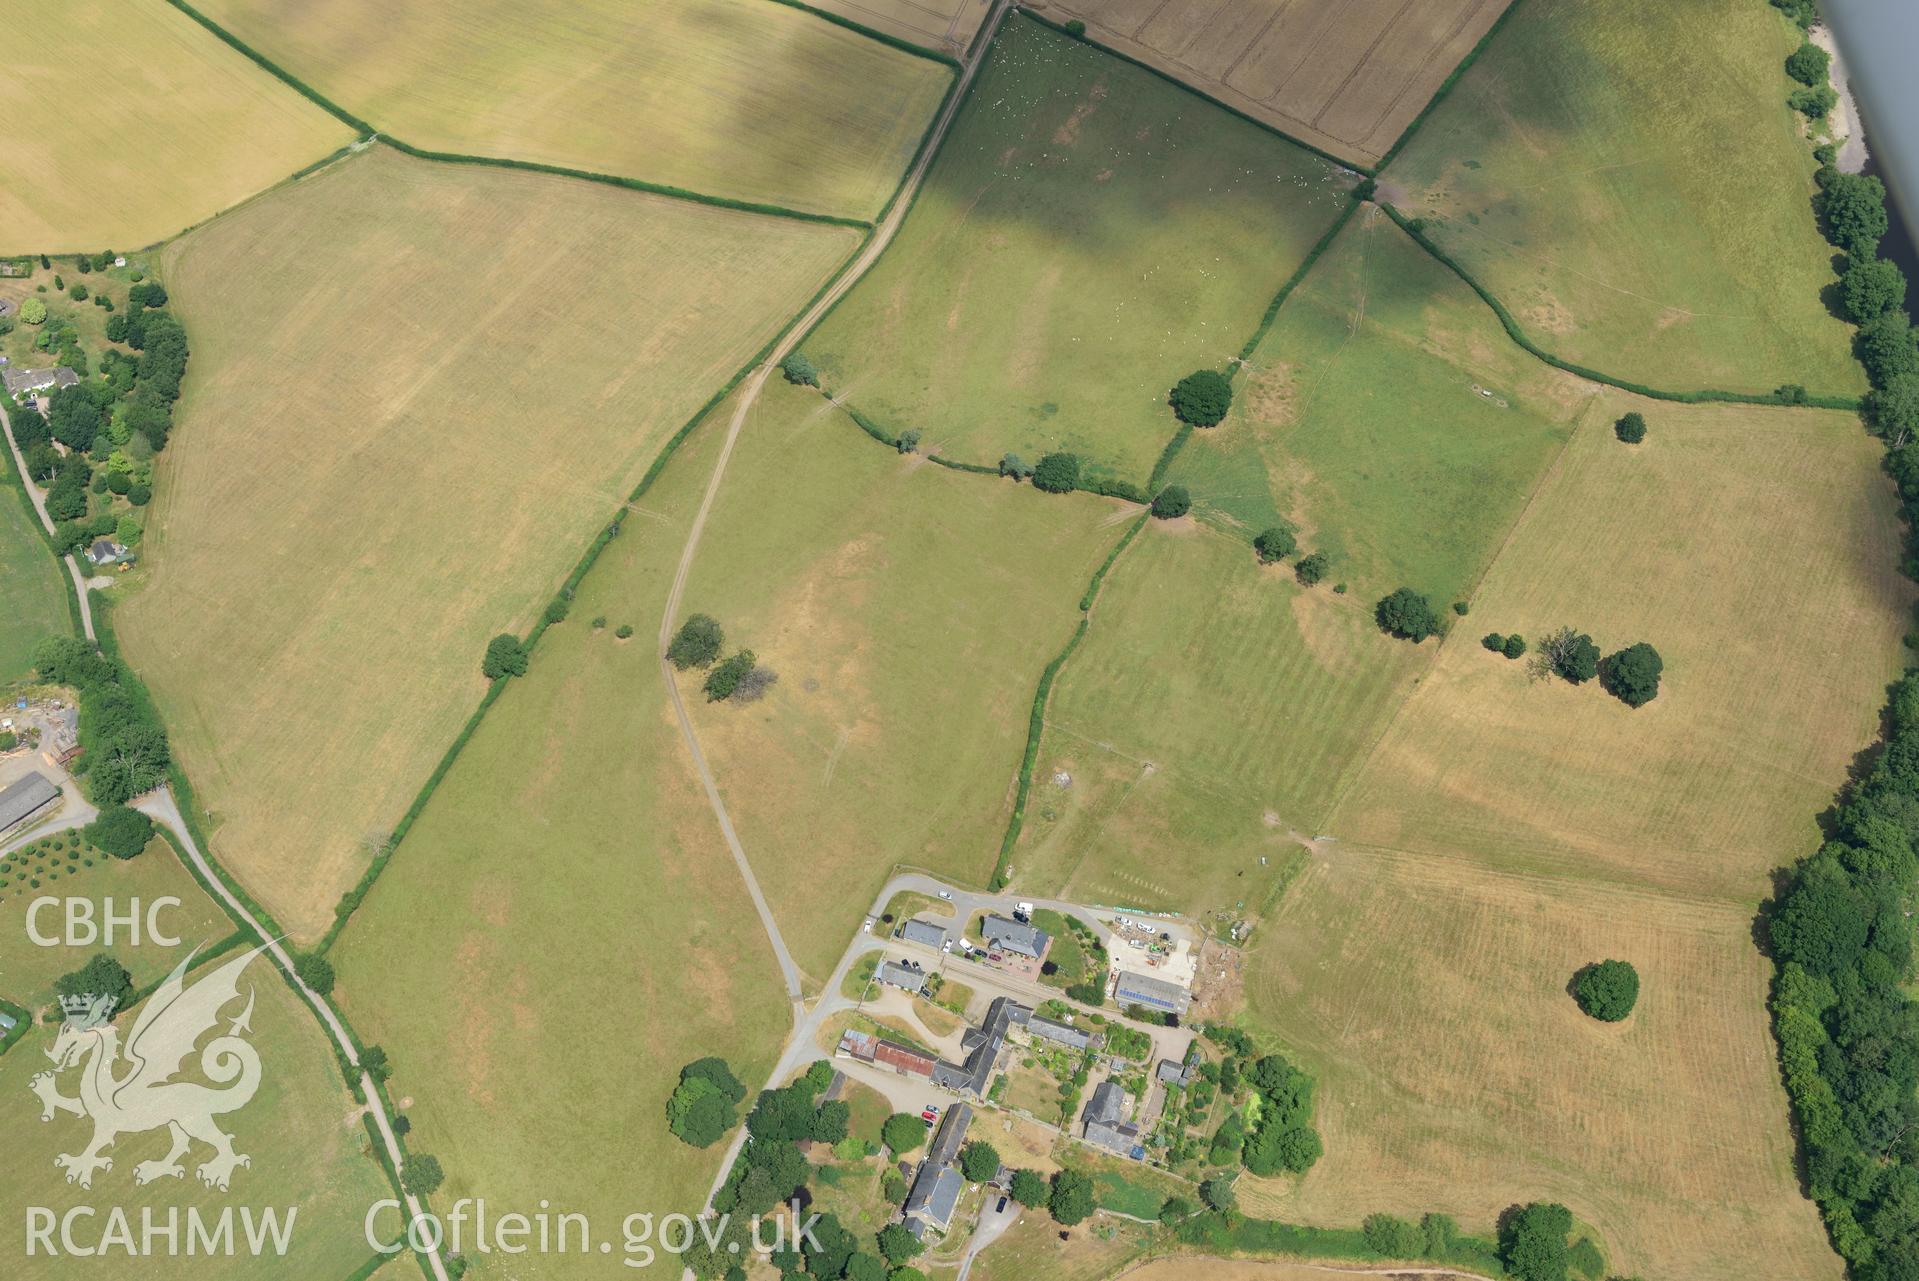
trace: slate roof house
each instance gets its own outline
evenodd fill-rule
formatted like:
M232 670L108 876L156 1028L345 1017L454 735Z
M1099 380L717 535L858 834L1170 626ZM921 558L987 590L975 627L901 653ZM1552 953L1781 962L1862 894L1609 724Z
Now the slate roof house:
M914 994L919 994L924 991L926 980L924 971L889 960L884 962L877 968L876 976L881 983L893 986Z
M61 366L54 368L32 369L7 369L2 376L6 392L11 395L18 395L24 392L40 390L50 386L63 388L77 385L80 379L71 367Z
M1030 1008L1002 996L992 1002L980 1027L968 1030L962 1037L962 1050L966 1057L963 1063L939 1062L934 1069L932 1079L935 1084L958 1093L968 1093L982 1098L988 1086L993 1066L1003 1045L1009 1027L1026 1025L1031 1015Z
M1117 1083L1109 1080L1098 1085L1082 1114L1083 1136L1087 1141L1124 1156L1135 1156L1139 1145L1139 1131L1137 1126L1121 1121L1124 1111L1124 1092Z
M1030 1033L1074 1050L1084 1050L1092 1044L1093 1034L1077 1027L1054 1020L1035 1015L1028 1019L1026 1027Z
M1049 941L1048 936L1032 925L989 914L984 920L981 929L982 935L991 946L1037 960L1042 958Z
M943 949L947 939L947 933L943 928L926 921L914 919L906 921L901 930L901 936L905 941L919 944L936 949Z
M903 1208L909 1229L917 1238L923 1236L924 1226L929 1224L943 1231L948 1227L966 1181L956 1164L972 1117L971 1108L961 1102L951 1108L943 1119L926 1158L920 1167ZM922 1225L914 1231L913 1222L917 1219Z

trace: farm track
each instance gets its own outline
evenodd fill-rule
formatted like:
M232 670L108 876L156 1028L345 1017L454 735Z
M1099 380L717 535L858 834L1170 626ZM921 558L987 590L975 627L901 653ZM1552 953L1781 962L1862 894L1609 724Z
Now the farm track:
M779 964L793 1010L794 1028L787 1043L789 1052L807 1024L801 978L725 806L665 653L706 524L725 478L727 464L748 417L768 377L826 315L874 266L910 212L914 199L964 101L1011 0L997 0L973 52L967 60L919 156L866 245L850 269L805 312L744 383L715 467L691 524L662 615L659 635L660 671L682 735L713 812ZM743 1129L736 1134L720 1164L707 1204L722 1185L746 1136Z

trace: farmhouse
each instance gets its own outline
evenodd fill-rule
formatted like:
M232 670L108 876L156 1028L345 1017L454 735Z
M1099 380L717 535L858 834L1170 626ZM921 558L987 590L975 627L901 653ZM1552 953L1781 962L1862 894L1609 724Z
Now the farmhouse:
M1138 1126L1123 1122L1125 1093L1115 1081L1107 1080L1097 1087L1082 1115L1084 1126L1083 1137L1089 1142L1124 1156L1136 1157L1140 1154Z
M904 923L899 935L905 941L919 944L936 949L943 949L947 940L946 930L929 922L917 919L911 919Z
M13 396L50 387L64 388L78 385L78 375L69 367L61 366L53 368L33 369L7 369L2 376L6 392Z
M1050 940L1047 935L1032 925L997 916L988 915L983 922L981 929L982 935L991 946L1036 960L1042 960Z
M926 981L925 972L916 967L889 960L882 963L876 971L876 977L881 983L899 988L915 995L923 993Z
M94 541L87 550L86 557L94 566L107 566L117 563L125 558L128 550L124 545L110 539L102 538Z
M6 831L45 813L61 796L61 789L38 772L31 772L0 791L0 831Z
M1075 1050L1084 1050L1092 1044L1094 1034L1065 1023L1035 1015L1027 1020L1027 1030L1031 1034Z
M970 1106L959 1102L947 1112L904 1204L903 1211L910 1226L914 1219L944 1231L950 1222L966 1182L956 1164L972 1115ZM914 1235L923 1236L923 1228Z
M1117 978L1114 991L1115 1000L1123 1006L1134 1004L1161 1011L1181 1015L1185 1014L1192 1000L1190 989L1162 979L1137 973L1121 972Z
M1031 1009L1003 996L992 1002L980 1027L968 1030L962 1038L962 1049L966 1056L963 1064L940 1061L934 1069L932 1079L935 1084L959 1093L969 1093L977 1097L984 1095L995 1062L1004 1043L1007 1031L1011 1026L1027 1024L1031 1016Z

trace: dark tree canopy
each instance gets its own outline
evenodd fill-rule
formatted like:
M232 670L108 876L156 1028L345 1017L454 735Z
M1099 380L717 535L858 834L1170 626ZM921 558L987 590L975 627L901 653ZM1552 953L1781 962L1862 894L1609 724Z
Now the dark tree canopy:
M523 676L528 669L528 654L520 639L514 635L503 633L495 637L489 642L482 664L483 675L490 679L496 680L506 676Z
M757 660L752 650L742 650L715 666L709 674L703 686L708 701L724 701L732 697L753 670Z
M1023 1168L1014 1171L1011 1178L1009 1191L1015 1202L1029 1208L1037 1208L1047 1204L1050 1196L1050 1188L1045 1178L1035 1171Z
M124 805L110 805L102 810L97 818L84 828L85 839L115 858L125 860L138 856L151 840L154 828L152 821L145 814Z
M1502 1230L1500 1238L1501 1257L1516 1281L1566 1281L1568 1270L1568 1238L1573 1224L1571 1213L1562 1204L1534 1202L1513 1215Z
M1152 514L1159 519L1174 519L1185 516L1190 510L1192 505L1189 493L1183 486L1173 485L1167 487L1154 497L1151 507Z
M61 976L55 981L55 992L62 997L113 997L115 1011L125 1008L134 991L130 974L117 960L104 952L96 955L80 969Z
M724 637L721 625L709 615L697 613L687 618L675 635L667 650L667 658L680 670L710 665L721 653Z
M1636 411L1630 411L1615 422L1615 433L1618 439L1625 443L1636 444L1644 440L1646 433L1646 422L1642 414Z
M1601 664L1599 673L1602 687L1632 707L1640 707L1657 696L1663 664L1658 652L1649 644L1640 641L1610 656Z
M1869 396L1869 412L1875 431L1894 442L1919 431L1919 374L1905 373L1890 379L1887 385Z
M1861 324L1905 303L1907 280L1897 265L1884 258L1853 260L1841 280L1841 299L1848 317L1856 324Z
M1218 371L1208 369L1197 371L1180 380L1171 392L1170 402L1180 420L1198 427L1213 427L1223 420L1231 405L1232 389L1230 380Z
M1330 566L1330 559L1325 552L1315 552L1301 558L1295 565L1295 577L1303 586L1313 586L1323 580Z
M1063 1169L1053 1174L1048 1205L1050 1214L1057 1222L1070 1227L1083 1221L1091 1215L1095 1207L1092 1181L1088 1175L1078 1170Z
M1401 587L1376 604L1376 620L1382 630L1394 636L1413 641L1417 643L1439 631L1439 620L1427 598L1409 588Z
M1032 481L1036 488L1049 492L1064 493L1078 488L1080 481L1080 460L1072 453L1056 452L1043 456L1032 474Z
M1254 540L1254 548L1261 563L1274 563L1293 553L1297 547L1296 537L1292 532L1283 528L1275 527L1262 531Z
M1503 648L1505 658L1517 660L1527 652L1527 643L1522 635L1515 633L1507 636Z
M897 1158L913 1151L925 1143L926 1129L919 1117L909 1113L894 1113L882 1125L881 1140Z
M1570 627L1563 627L1547 635L1540 643L1540 657L1546 669L1573 684L1583 683L1597 674L1600 660L1600 651L1589 635L1574 632Z
M1885 389L1903 375L1919 374L1919 351L1909 319L1902 310L1894 309L1880 314L1860 326L1855 339L1856 352L1874 386Z
M812 361L802 354L796 352L787 356L781 363L781 370L788 383L813 387L819 386L818 371Z
M997 1173L1001 1164L1001 1159L996 1149L989 1143L982 1140L969 1141L962 1149L960 1164L962 1172L969 1181L983 1183L992 1179Z
M1635 968L1628 962L1609 959L1582 968L1574 978L1574 995L1581 1009L1593 1018L1608 1022L1617 1022L1626 1018L1634 1008L1639 991L1639 979Z
M1837 173L1827 178L1816 202L1829 239L1854 257L1863 259L1874 257L1879 243L1889 229L1889 218L1885 204L1886 192L1880 179L1869 175Z

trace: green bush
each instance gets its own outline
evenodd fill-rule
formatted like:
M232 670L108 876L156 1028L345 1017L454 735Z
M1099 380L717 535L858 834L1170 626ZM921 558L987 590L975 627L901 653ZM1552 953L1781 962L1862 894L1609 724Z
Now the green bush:
M1424 1252L1424 1240L1419 1228L1409 1221L1387 1213L1376 1213L1366 1217L1362 1224L1362 1233L1368 1249L1384 1258L1394 1260L1408 1260L1420 1258Z
M329 961L316 953L301 953L296 956L294 967L297 977L317 995L326 996L332 992L335 981L335 973Z
M1823 84L1815 87L1795 89L1788 97L1788 106L1812 120L1824 120L1838 102L1838 95L1831 85Z
M1500 1240L1501 1259L1516 1281L1565 1281L1568 1267L1568 1237L1572 1228L1572 1215L1564 1206L1553 1203L1531 1203L1510 1218L1502 1229Z
M1083 38L1086 31L1086 25L1084 21L1079 19L1069 19L1063 25L1066 33L1076 38Z
M1375 614L1378 626L1388 634L1417 643L1439 631L1439 621L1426 597L1402 586L1376 604Z
M757 658L751 650L742 650L713 667L702 687L709 702L724 701L732 696L744 678L753 670Z
M1604 659L1598 669L1602 687L1632 707L1640 707L1657 696L1663 664L1658 652L1648 644L1640 641Z
M1635 1006L1639 990L1639 979L1635 968L1628 962L1608 959L1583 967L1576 975L1573 983L1575 999L1582 1010L1593 1018L1608 1022L1618 1022L1626 1018Z
M616 638L623 640L630 639L634 634L634 628L629 624L622 624L615 631Z
M1093 1185L1089 1176L1078 1170L1062 1169L1052 1176L1048 1206L1049 1212L1056 1222L1069 1227L1076 1225L1091 1216L1095 1208Z
M1169 401L1179 419L1196 427L1213 427L1226 416L1232 402L1232 388L1230 380L1216 370L1204 369L1185 376L1172 390Z
M1002 456L998 469L1000 476L1009 476L1017 480L1029 478L1034 474L1034 468L1024 462L1019 454L1008 452Z
M1523 656L1527 651L1527 643L1522 635L1516 633L1510 635L1506 638L1503 650L1505 657L1509 659L1517 659Z
M428 1196L443 1184L444 1176L440 1163L435 1157L428 1155L415 1155L408 1157L402 1169L401 1182L404 1191L415 1196Z
M897 1159L919 1148L926 1140L926 1129L919 1117L910 1113L895 1113L887 1118L882 1127L881 1138L884 1145Z
M1080 484L1080 461L1075 454L1055 451L1042 457L1032 475L1032 481L1036 488L1053 493L1066 493L1078 488Z
M1173 485L1167 487L1154 497L1151 507L1152 514L1159 519L1175 519L1185 516L1191 509L1191 497L1183 486Z
M129 860L142 853L152 838L154 824L145 814L124 805L108 805L84 830L86 841L118 859Z
M544 612L544 620L548 626L556 625L564 621L570 612L570 601L563 595L556 595L549 603Z
M503 632L489 642L482 664L483 675L492 681L508 676L522 676L528 669L528 654L520 638Z
M1491 652L1503 654L1507 638L1502 634L1494 632L1486 634L1482 639L1482 646Z
M1646 423L1643 415L1636 411L1630 411L1617 420L1614 428L1616 437L1621 441L1630 444L1637 444L1644 440L1646 433Z
M1295 566L1295 577L1303 586L1313 586L1323 580L1330 566L1330 559L1325 552L1314 552L1300 559Z
M18 315L22 323L35 326L43 324L47 318L47 309L45 303L37 298L27 298L22 301L19 307Z
M677 669L706 668L717 659L723 648L724 634L720 624L709 615L697 613L688 617L676 633L667 650L667 658Z
M1297 548L1296 536L1290 531L1276 526L1263 531L1255 537L1253 545L1259 560L1262 564L1274 563L1293 553Z
M1830 57L1826 50L1807 40L1785 60L1785 70L1791 78L1806 86L1818 86L1827 80Z
M781 371L788 382L792 384L813 387L819 387L819 377L817 368L810 359L795 351L781 362Z

